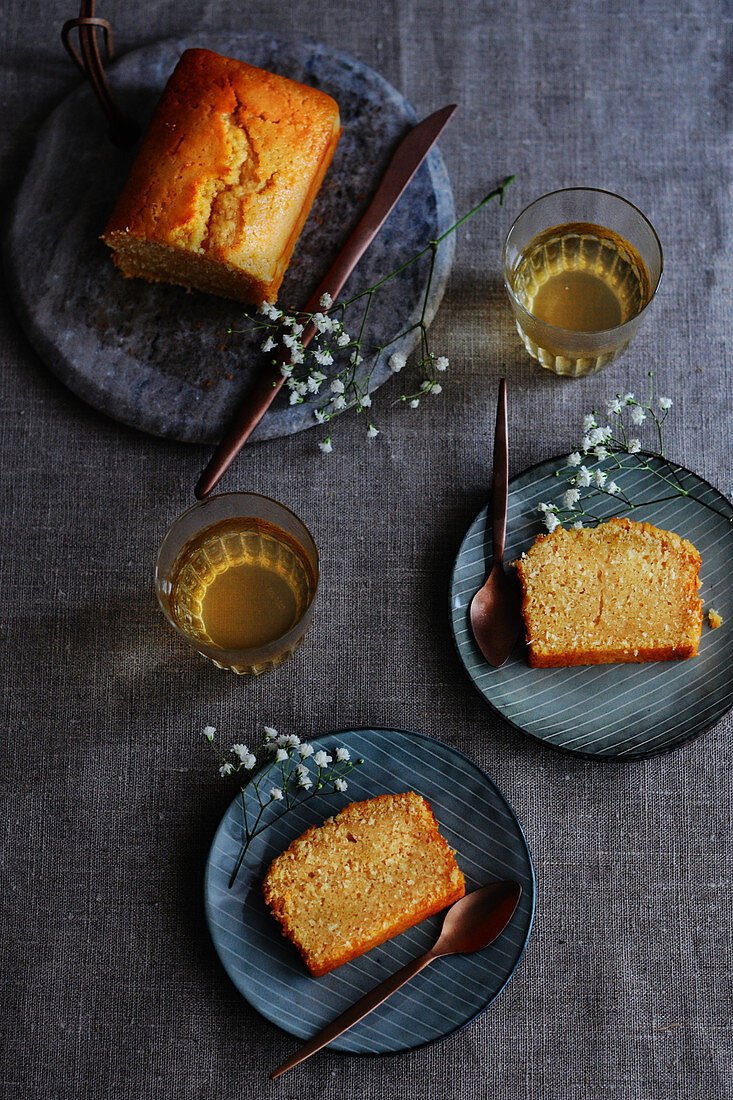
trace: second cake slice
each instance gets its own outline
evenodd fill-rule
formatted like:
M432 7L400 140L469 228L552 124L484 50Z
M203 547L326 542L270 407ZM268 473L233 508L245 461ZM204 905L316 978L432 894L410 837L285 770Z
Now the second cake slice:
M700 555L687 539L648 524L615 518L594 528L575 530L558 529L549 535L541 535L516 564L522 592L522 612L526 628L530 665L537 667L563 667L587 664L682 659L696 655L701 633L702 604L698 595Z
M286 935L297 948L311 973L317 977L360 955L461 898L466 891L463 876L426 800L411 791L353 803L319 827L310 828L271 863L263 885L263 895Z

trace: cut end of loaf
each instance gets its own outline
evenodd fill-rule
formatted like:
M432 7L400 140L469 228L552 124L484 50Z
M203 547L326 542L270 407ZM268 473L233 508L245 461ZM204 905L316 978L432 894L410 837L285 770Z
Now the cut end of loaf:
M557 529L553 534L539 536L530 550L516 564L522 592L522 608L531 667L564 667L589 664L685 659L696 655L702 628L702 603L698 596L700 556L691 542L651 525L623 519L613 519L594 528L574 530Z
M426 801L412 791L351 804L321 826L310 828L271 864L263 884L264 897L287 938L295 945L312 975L321 976L432 915L465 895L465 881Z
M212 261L205 256L190 252L183 248L137 238L128 233L112 232L105 235L105 241L113 251L113 261L124 278L140 278L150 282L164 282L236 300L246 304L260 305L264 301L276 302L280 281L263 283L233 266L221 261Z

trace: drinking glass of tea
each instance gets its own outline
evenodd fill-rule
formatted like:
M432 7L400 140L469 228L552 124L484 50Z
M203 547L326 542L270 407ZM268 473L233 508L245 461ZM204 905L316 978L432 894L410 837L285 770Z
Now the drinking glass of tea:
M638 329L654 297L663 272L662 246L652 225L636 206L614 193L592 188L567 188L542 196L522 211L508 232L503 251L504 280L519 334L529 354L543 366L557 374L578 376L594 373L621 355Z
M308 529L289 509L270 499L254 493L236 492L212 496L194 505L173 523L160 546L155 569L156 594L164 615L179 635L218 667L242 674L259 674L282 663L300 643L310 623L319 577L318 551Z

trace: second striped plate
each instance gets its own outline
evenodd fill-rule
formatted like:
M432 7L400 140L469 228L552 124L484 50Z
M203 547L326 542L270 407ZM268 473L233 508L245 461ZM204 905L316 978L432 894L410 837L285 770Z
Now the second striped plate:
M276 803L267 809L271 825L252 842L233 889L227 887L242 841L241 804L236 798L225 815L214 838L205 875L206 914L214 944L227 973L247 1001L266 1018L301 1040L312 1036L376 984L428 949L437 938L444 915L438 914L323 977L311 978L293 947L282 936L263 899L259 885L270 862L310 825L321 823L351 801L412 790L426 797L465 877L467 892L498 879L518 879L524 891L511 921L494 943L477 954L440 958L332 1044L329 1049L365 1054L401 1052L449 1035L481 1013L499 993L514 972L529 936L534 910L534 872L523 832L512 810L492 781L462 753L425 735L390 729L357 729L329 735L311 743L332 753L339 745L366 762L349 774L347 794L320 795L279 817ZM273 1065L288 1052L284 1050L273 1058ZM254 794L245 795L257 809Z

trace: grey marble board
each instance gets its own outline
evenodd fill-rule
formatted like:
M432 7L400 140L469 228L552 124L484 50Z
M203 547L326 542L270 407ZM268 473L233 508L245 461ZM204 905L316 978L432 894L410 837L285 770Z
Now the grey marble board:
M112 264L108 249L99 239L136 152L113 149L106 136L106 124L89 89L82 85L57 106L39 133L36 147L10 215L4 250L7 283L17 314L33 346L54 373L78 396L110 417L155 435L198 443L215 443L262 365L261 336L245 329L244 308L238 303L168 285L123 279ZM304 304L332 262L373 193L398 140L417 119L407 101L376 72L340 52L317 45L280 41L268 36L202 33L182 39L163 41L127 54L110 67L110 82L124 110L146 126L166 80L184 49L202 46L323 89L339 102L344 131L333 161L299 241L280 293L280 303L293 308ZM371 286L454 222L453 196L441 153L433 149L349 281L344 293ZM387 285L374 299L369 328L370 341L381 344L419 318L428 274L427 257ZM251 438L278 438L314 425L313 411L323 398L292 407L281 394ZM455 249L452 236L441 246L431 286L428 317L431 321L444 292ZM373 390L391 374L385 361L372 375ZM408 354L418 339L413 332L393 348Z

